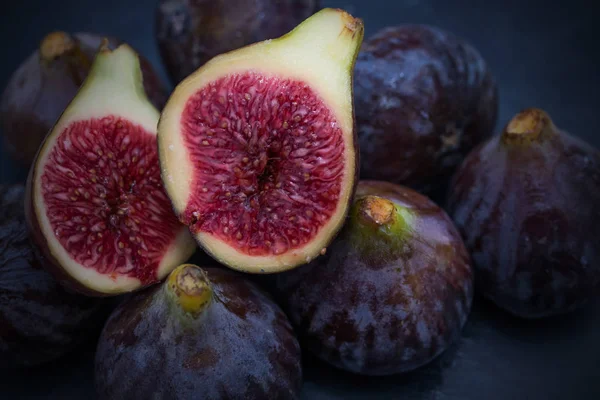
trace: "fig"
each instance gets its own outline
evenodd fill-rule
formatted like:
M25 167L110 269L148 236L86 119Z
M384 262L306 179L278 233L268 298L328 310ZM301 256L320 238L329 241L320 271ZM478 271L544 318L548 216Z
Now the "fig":
M115 311L105 326L97 347L95 367L96 388L100 399L131 399L135 398L170 399L298 399L302 378L300 348L287 317L267 294L235 272L227 269L202 268L189 264L184 264L173 271L165 283L135 294Z
M365 42L356 64L355 79L355 101L361 159L361 179L381 180L408 186L438 201L442 200L452 174L469 151L492 133L496 123L498 105L497 86L488 66L477 50L461 38L435 27L423 25L403 25L383 29Z
M217 55L257 42L278 37L289 31L305 19L312 15L318 8L318 0L209 0L160 0L155 15L155 34L162 59L173 82L178 83L206 62Z
M159 281L194 252L196 245L188 230L177 220L161 182L156 141L156 130L159 114L144 93L139 60L135 52L127 45L121 45L113 52L105 41L98 53L87 77L81 88L44 140L31 168L28 180L26 205L27 221L40 254L49 261L50 270L63 284L88 295L108 296L132 291Z
M445 212L426 197L406 187L386 182L361 180L346 224L325 255L302 267L275 275L273 281L274 293L300 336L303 346L318 357L336 367L355 373L367 375L388 375L410 371L430 362L458 339L471 308L473 293L473 275L469 256L458 232Z
M353 115L352 88L352 69L363 35L363 22L340 10L324 9L303 22L290 33L278 39L262 42L221 55L211 60L177 86L163 111L158 128L159 153L163 182L180 221L187 225L203 249L221 263L231 268L252 273L272 273L292 268L308 262L322 252L343 223L354 191L358 166Z
M600 163L600 152L582 140L557 127L545 111L537 107L523 110L511 119L501 134L491 138L470 153L455 175L449 193L447 208L471 253L476 274L475 289L501 308L518 317L527 318L540 318L570 312L586 304L600 290Z
M45 262L36 257L28 236L24 213L24 185L5 186L1 184L0 192L0 369L37 366L52 361L66 354L91 337L99 333L108 314L108 307L102 299L89 298L68 292L43 269Z
M25 165L30 165L43 139L77 92L88 73L94 57L103 37L88 33L78 33L71 35L65 32L52 32L43 39L38 49L14 72L0 100L0 121L3 130L6 149L13 159ZM144 87L152 103L160 109L164 106L168 93L150 64L145 58L140 58L144 79ZM121 43L118 39L109 38L109 48L115 48Z

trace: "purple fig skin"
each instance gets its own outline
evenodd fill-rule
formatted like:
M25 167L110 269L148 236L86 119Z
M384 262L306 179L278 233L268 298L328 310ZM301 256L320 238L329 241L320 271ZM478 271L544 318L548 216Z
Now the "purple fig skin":
M325 255L298 269L277 275L274 282L275 292L307 349L323 360L337 367L351 372L368 375L387 375L409 371L428 363L440 354L459 337L471 308L473 292L473 279L470 259L458 232L445 212L427 198L410 189L390 183L377 181L359 181L356 199L369 195L382 197L405 209L413 216L394 243L381 241L373 235L364 235L358 247L352 239L354 234L364 232L364 226L351 217ZM361 246L371 250L367 252L360 250Z
M277 0L160 0L155 16L155 29L157 41L162 58L173 83L177 84L210 59L218 55L256 42L279 37L288 32L319 9L319 0Z
M581 140L557 128L546 113L539 109L525 109L508 124L503 133L490 139L472 152L457 172L450 189L447 208L464 238L473 258L476 274L476 288L487 298L510 313L523 318L538 318L570 312L584 305L600 289L600 158L600 152ZM531 129L523 133L512 132L519 121L532 123Z
M96 356L96 387L100 399L131 399L135 398L170 399L204 398L209 399L297 399L301 388L302 378L300 348L287 317L268 295L237 273L223 269L206 268L206 272L213 290L213 299L200 316L190 322L178 307L173 307L166 295L165 284L155 286L133 295L115 311L107 323L99 341Z
M434 27L422 25L403 25L384 29L364 43L356 64L355 77L355 101L361 157L361 178L387 181L407 186L436 199L442 195L453 173L470 150L492 133L496 124L498 108L498 94L495 80L481 55L471 45L449 33Z
M43 269L45 262L36 258L28 237L23 214L24 189L22 185L0 186L0 266L0 368L30 367L43 364L59 358L99 333L108 314L107 303L68 292Z
M86 77L94 57L100 46L103 36L89 33L76 33L69 39L74 41L74 48L54 58L44 59L37 49L14 73L3 93L0 102L0 116L6 149L13 159L26 166L30 165L36 154L39 146L60 115L74 97L83 81ZM151 102L160 110L166 103L168 92L148 60L140 57L146 92ZM109 38L109 48L113 49L123 42L115 38Z

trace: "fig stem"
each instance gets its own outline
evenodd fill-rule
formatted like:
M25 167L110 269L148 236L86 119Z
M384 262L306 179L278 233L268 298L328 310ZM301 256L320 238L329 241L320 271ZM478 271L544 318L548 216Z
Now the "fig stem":
M50 33L44 37L40 44L39 50L41 58L44 62L48 63L65 54L72 51L76 45L75 41L67 32L60 31Z
M59 58L65 56L64 61L69 73L75 83L79 86L83 83L85 76L91 67L92 61L88 55L81 49L77 40L67 33L62 31L57 31L47 34L40 44L39 51L40 57L43 64L50 65Z
M533 141L537 141L546 137L554 132L555 128L551 119L544 110L536 108L528 108L515 115L507 125L502 135L502 139L504 143L510 144L529 143Z
M355 201L353 214L360 226L373 228L382 234L389 236L399 236L410 231L411 223L413 216L410 210L386 198L373 195L368 195Z
M208 308L212 301L213 293L212 287L204 270L193 264L183 264L171 272L167 281L166 288L172 301L184 312L195 318L201 314Z
M390 200L375 196L368 196L359 202L359 214L366 222L378 225L383 225L388 224L394 219L394 205Z

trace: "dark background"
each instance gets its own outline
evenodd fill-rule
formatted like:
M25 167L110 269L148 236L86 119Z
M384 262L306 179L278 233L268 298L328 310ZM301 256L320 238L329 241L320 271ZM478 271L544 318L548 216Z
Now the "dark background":
M365 21L366 38L385 26L407 23L427 23L449 30L465 38L477 47L490 65L498 81L500 90L500 111L497 131L520 109L532 106L545 108L558 126L600 147L600 124L598 23L593 1L544 1L502 0L498 1L438 0L321 0L322 5L343 8ZM534 322L521 321L508 316L476 297L475 306L461 341L431 365L406 375L383 378L362 378L334 370L307 356L303 399L471 399L475 400L538 399L600 399L600 302L569 316ZM17 0L3 3L0 18L0 37L3 41L0 68L0 88L4 87L12 72L36 47L43 36L51 30L82 31L114 35L130 43L157 67L166 81L153 37L153 28L155 0ZM93 360L94 341L65 360L33 371L0 373L0 399L50 398L55 399L93 399ZM17 171L5 154L0 153L0 183L23 181L27 171Z

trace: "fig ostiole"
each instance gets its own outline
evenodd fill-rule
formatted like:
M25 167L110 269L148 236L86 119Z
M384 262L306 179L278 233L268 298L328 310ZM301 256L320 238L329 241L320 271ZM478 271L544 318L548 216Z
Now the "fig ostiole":
M453 173L470 150L491 135L496 123L498 108L498 94L496 82L482 55L470 44L449 32L428 25L402 25L383 29L365 41L356 63L355 86L356 115L361 156L361 178L382 180L408 186L440 202Z
M524 318L540 318L570 312L584 305L597 295L600 285L600 213L600 152L582 140L558 128L546 112L538 108L529 108L520 112L511 119L501 134L493 137L471 152L454 177L449 194L447 208L464 238L474 262L477 291L501 308L516 316Z
M257 42L278 37L286 33L312 14L319 8L317 0L205 0L201 1L179 0L160 0L157 6L156 13L155 35L162 59L173 82L178 83L210 59L220 54Z
M84 294L104 296L129 292L160 281L176 266L190 257L196 246L186 227L180 224L173 212L161 182L156 143L156 130L159 113L147 99L142 82L142 72L137 54L126 44L110 51L106 40L98 53L86 79L79 91L44 140L34 161L28 179L26 209L28 223L39 252L50 262L50 269L61 282Z
M163 398L178 399L203 398L219 400L232 399L298 399L302 381L300 348L287 317L268 295L241 275L228 269L202 268L189 264L184 264L175 269L164 283L134 294L117 308L106 324L99 341L96 354L95 371L96 388L100 399Z
M355 138L352 95L352 70L363 35L363 22L340 10L324 9L306 20L289 33L280 38L251 45L213 58L178 85L163 111L158 128L159 155L165 187L180 221L187 225L202 248L223 264L231 268L250 273L274 273L307 263L323 252L342 225L355 189L358 161Z
M65 32L59 31L47 34L40 43L39 48L21 64L11 77L2 95L0 102L0 117L6 150L15 160L24 165L30 165L42 141L77 92L87 76L95 55L102 41L102 36L86 33L78 33L71 35ZM144 79L144 87L152 103L157 107L162 108L167 98L166 90L150 63L146 59L140 58ZM121 42L114 38L109 38L109 48L116 48Z
M86 341L96 337L109 313L110 308L105 299L96 299L71 293L64 288L44 269L46 261L36 256L29 239L24 214L24 185L0 186L0 369L7 369L38 366L55 360L65 355Z
M457 340L470 312L473 294L473 274L468 253L458 232L445 212L426 197L408 188L382 181L360 181L348 221L325 255L304 266L274 276L274 292L294 325L305 348L332 365L351 372L367 375L387 375L406 372L429 363Z

